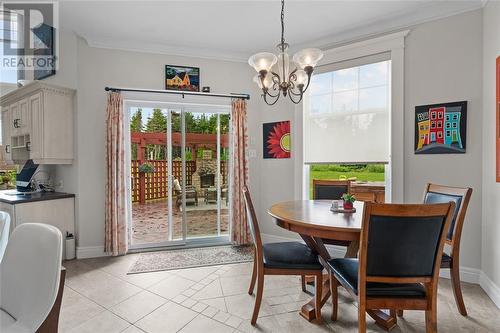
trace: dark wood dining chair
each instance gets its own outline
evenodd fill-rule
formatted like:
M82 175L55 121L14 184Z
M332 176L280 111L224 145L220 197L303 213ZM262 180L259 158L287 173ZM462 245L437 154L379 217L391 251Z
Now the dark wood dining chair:
M446 235L446 244L450 246L449 253L443 252L441 264L441 268L450 269L450 273L453 292L457 307L461 315L467 316L467 313L462 294L460 280L460 266L459 264L461 236L466 213L472 193L472 188L463 188L446 186L429 183L426 187L423 200L425 204L441 203L451 201L455 203L455 209L451 223Z
M344 193L351 193L350 189L351 183L349 180L325 180L313 179L313 200L340 200Z
M401 309L425 311L426 333L437 333L437 289L441 257L446 237L453 215L455 203L450 202L440 204L416 204L410 205L365 203L360 241L360 252L359 259L331 259L326 265L330 275L330 285L332 293L332 320L337 320L338 302L338 286L342 285L358 301L358 312L359 332L366 333L366 310L390 309L392 317L396 318L395 312Z
M257 319L262 299L265 275L296 275L302 277L302 285L304 289L304 275L315 276L315 287L316 317L318 322L321 322L322 273L323 267L320 263L317 254L312 251L308 246L300 242L287 242L262 244L258 222L248 188L244 186L243 191L248 224L254 244L254 260L251 281L248 293L252 295L257 282L257 290L251 324L255 326Z

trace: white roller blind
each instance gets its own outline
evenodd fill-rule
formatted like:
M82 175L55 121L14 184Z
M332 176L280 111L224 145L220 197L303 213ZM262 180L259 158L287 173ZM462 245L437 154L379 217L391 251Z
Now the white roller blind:
M304 161L309 164L318 163L388 163L390 151L390 93L391 63L389 54L380 54L373 56L356 59L320 67L317 73L313 75L308 95L304 101Z

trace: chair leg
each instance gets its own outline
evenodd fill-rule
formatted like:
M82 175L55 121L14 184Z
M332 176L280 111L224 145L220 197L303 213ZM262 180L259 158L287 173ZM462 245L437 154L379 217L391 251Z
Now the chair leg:
M459 313L463 316L467 316L467 313L465 305L463 299L461 288L460 276L459 269L458 265L452 265L450 274L451 276L452 289L453 289L454 296Z
M302 274L301 277L301 281L302 291L305 292L307 291L306 286L305 275Z
M436 306L437 305L433 304L430 310L426 310L425 313L426 329L426 333L437 333L437 311Z
M366 333L366 306L363 301L360 300L358 304L358 329L359 333Z
M256 280L257 276L257 264L256 253L254 256L253 268L251 280L248 292L249 295L252 295L254 290Z
M399 317L403 317L404 310L397 310L397 316Z
M256 323L258 316L262 299L263 294L264 280L264 272L259 271L257 277L257 292L255 302L254 309L251 321L251 325L255 327Z
M315 284L315 311L316 319L318 324L322 323L321 309L323 280L322 272L318 272L320 273L316 275Z
M330 273L329 282L330 280L330 287L332 303L332 310L331 317L332 321L336 321L337 320L338 308L338 283L336 279L333 274Z

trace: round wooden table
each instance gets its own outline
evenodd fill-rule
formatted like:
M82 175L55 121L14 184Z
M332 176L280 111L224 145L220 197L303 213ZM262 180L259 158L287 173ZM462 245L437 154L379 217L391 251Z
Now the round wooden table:
M307 200L305 201L291 201L278 203L272 206L267 212L274 218L277 225L287 230L298 233L307 245L320 256L320 260L324 263L332 258L326 249L325 244L341 245L347 246L347 251L345 257L356 257L359 249L359 244L363 214L364 202L355 202L356 213L337 213L330 211L331 204L331 200ZM392 329L396 324L396 316L379 310L368 310L367 312L376 322L380 326L388 330ZM315 305L314 298L302 307L300 314L309 321L315 320ZM330 295L329 282L329 277L324 279L323 293L322 298L322 307Z

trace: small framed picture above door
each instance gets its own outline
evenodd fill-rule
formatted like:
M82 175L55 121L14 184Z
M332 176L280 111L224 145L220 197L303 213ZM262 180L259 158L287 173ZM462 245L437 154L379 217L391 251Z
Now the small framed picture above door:
M165 65L165 90L173 90L188 91L199 92L200 88L200 69L196 67Z

